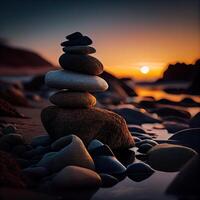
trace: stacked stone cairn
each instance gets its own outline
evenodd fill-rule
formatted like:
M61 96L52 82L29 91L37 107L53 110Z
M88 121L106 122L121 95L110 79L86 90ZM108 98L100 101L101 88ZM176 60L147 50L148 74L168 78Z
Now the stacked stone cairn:
M50 97L50 101L57 106L61 107L72 108L88 108L93 107L96 103L96 98L88 92L95 92L104 91L109 87L106 81L96 75L100 75L103 71L103 66L101 62L97 59L93 57L88 55L97 52L94 48L88 45L92 45L92 41L89 37L85 36L78 32L74 33L66 37L68 40L61 43L62 46L64 46L63 50L65 53L59 58L59 62L61 66L64 70L60 70L55 72L49 72L46 76L46 82L48 86L57 88L62 89Z
M134 146L134 141L123 118L116 114L107 110L94 107L96 103L96 98L90 93L102 92L108 89L108 85L106 81L99 76L103 71L103 64L96 58L89 55L96 52L95 48L91 47L92 41L89 37L83 36L80 32L76 32L66 36L67 41L62 42L64 54L61 55L59 59L60 64L63 69L48 72L45 77L45 81L46 85L52 88L58 89L60 90L51 96L50 97L50 101L56 106L50 106L44 109L41 114L41 119L44 126L51 138L55 140L63 136L74 134L81 138L86 146L94 139L98 139L107 144L113 149L122 148L128 148Z

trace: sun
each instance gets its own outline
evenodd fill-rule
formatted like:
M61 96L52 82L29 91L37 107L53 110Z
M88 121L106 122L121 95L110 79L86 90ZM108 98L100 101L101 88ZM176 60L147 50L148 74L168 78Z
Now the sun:
M140 68L140 72L143 74L148 74L150 70L150 67L148 66L141 66Z

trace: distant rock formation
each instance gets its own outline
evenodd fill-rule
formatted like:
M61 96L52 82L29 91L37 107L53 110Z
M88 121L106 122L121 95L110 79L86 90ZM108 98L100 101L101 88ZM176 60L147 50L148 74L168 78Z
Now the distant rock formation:
M188 89L188 92L189 94L200 95L200 70L197 74L196 72L196 75L193 81L192 82L192 83ZM200 59L198 63L199 69L200 67Z
M163 74L163 77L156 82L180 81L184 81L189 82L193 81L198 73L200 73L200 59L193 64L191 64L179 63L179 62L173 65L174 64L170 64L166 70Z
M130 97L137 96L137 94L134 89L134 87L129 87L131 86L122 80L116 77L110 73L105 71L100 75L100 76L108 82L109 86L108 90L106 92L105 91L103 95L99 93L98 93L94 95L98 97L96 98L103 100L107 99L109 101L106 103L110 103L118 104L121 102L126 101L127 97ZM111 99L111 102L110 101ZM105 101L104 102L105 104Z
M177 88L179 87L173 88L167 88L164 90L168 93L179 94L185 94L200 95L200 59L199 59L193 64L188 64L188 65L184 63L177 63L174 65L172 65L170 64L167 69L164 73L162 78L156 81L156 83L164 83L179 82L183 82L188 83L189 86L186 88Z
M32 51L25 49L16 48L8 45L0 40L0 74L3 75L23 75L32 74L42 71L43 71L44 74L44 69L48 68L48 69L53 67L53 65L45 59L43 58L38 54Z

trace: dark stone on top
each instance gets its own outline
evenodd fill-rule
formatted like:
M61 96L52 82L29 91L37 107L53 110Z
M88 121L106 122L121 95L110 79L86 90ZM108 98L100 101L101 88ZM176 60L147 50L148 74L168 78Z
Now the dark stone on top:
M144 163L132 163L134 164L130 164L127 168L127 171L126 172L129 178L136 182L139 182L144 180L151 176L154 172L154 170L148 165Z
M59 58L59 62L62 68L68 70L75 71L73 72L78 72L91 75L98 75L102 73L103 71L103 65L99 60L94 57L87 55L64 54Z
M24 116L17 111L14 106L11 105L11 104L0 97L0 116L11 117L23 118Z
M85 36L75 39L67 41L62 42L61 45L62 46L68 47L69 46L74 46L87 45L91 45L92 44L92 40L88 37L86 36Z
M66 39L71 40L79 39L80 38L84 36L79 32L75 32L71 34L70 33L67 37L66 35Z
M71 46L69 47L64 47L63 50L65 53L72 54L79 54L84 55L91 54L96 52L96 49L90 46Z

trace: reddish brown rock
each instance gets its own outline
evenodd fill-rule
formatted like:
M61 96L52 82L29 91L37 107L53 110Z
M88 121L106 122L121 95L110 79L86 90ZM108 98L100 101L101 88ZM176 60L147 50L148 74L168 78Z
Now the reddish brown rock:
M131 135L129 131L125 121L122 117L117 114L107 110L97 108L85 109L65 109L54 106L49 106L42 111L41 116L42 123L52 139L56 139L66 135L74 134L81 138L86 145L93 139L97 139L108 145L113 149L122 148L128 148L134 146L134 140Z
M64 91L59 91L50 97L49 99L51 102L52 103L60 107L77 108L86 108L93 107L96 103L96 98L91 94L87 92L82 92Z

